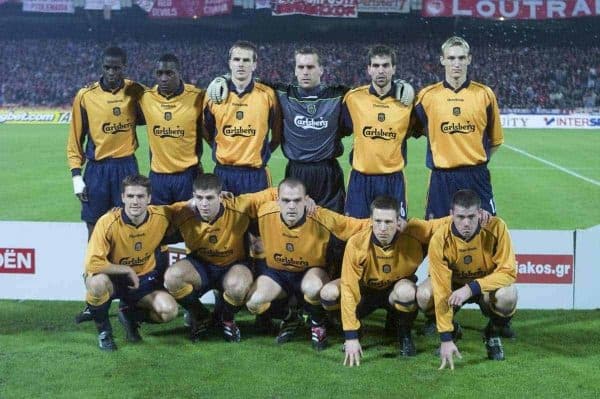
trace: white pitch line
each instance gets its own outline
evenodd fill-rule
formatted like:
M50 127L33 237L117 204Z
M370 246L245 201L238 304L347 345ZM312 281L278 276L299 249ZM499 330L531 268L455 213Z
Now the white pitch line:
M502 145L516 152L536 160L559 170L563 172L597 186L600 186L600 181L595 180L581 175L568 169L549 161L542 158L536 156L518 148L506 144Z

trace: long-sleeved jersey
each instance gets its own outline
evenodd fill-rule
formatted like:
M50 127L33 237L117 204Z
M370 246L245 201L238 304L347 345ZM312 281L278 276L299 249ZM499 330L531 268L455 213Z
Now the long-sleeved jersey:
M110 158L121 158L133 155L138 146L136 134L137 110L137 103L144 89L141 85L125 78L122 86L115 90L111 90L103 84L101 80L79 90L73 102L72 111L72 119L69 132L67 147L67 155L68 163L73 175L79 175L86 159L99 161Z
M491 147L501 145L504 139L497 100L493 92L489 87L477 82L467 80L459 89L455 90L445 81L425 87L419 94L415 107L416 114L428 139L426 162L428 168L446 169L483 164L489 161Z
M192 85L182 83L178 91L171 96L165 97L158 92L158 86L145 91L140 101L140 106L144 115L147 127L151 157L150 167L153 172L160 173L176 173L184 171L189 168L200 164L202 152L202 115L203 91Z
M371 85L356 88L350 91L345 95L342 107L342 123L345 128L353 132L354 138L351 159L352 168L364 174L372 175L396 173L403 170L406 164L406 142L411 121L412 105L406 107L392 95L395 91L394 85L388 94L380 97Z
M159 247L169 226L170 220L170 214L165 207L149 205L147 212L147 219L138 226L132 224L122 208L114 208L101 217L95 226L87 248L85 260L85 269L88 274L94 274L100 272L102 268L110 264L129 266L133 268L137 275L144 275L154 270L156 263L154 251Z
M429 273L432 283L438 332L444 333L453 331L453 310L448 304L448 299L452 292L453 287L469 284L473 295L477 295L483 292L489 292L513 284L516 279L516 260L510 236L506 224L499 217L492 217L485 227L481 227L468 242L463 240L452 223L434 234L429 245Z
M283 119L282 149L285 156L291 160L303 162L316 162L336 158L344 152L339 132L341 109L341 105L344 94L349 90L341 86L330 86L320 85L310 90L306 90L296 85L287 85L279 84L274 86L280 103Z
M384 290L389 288L401 279L413 276L427 254L427 245L436 229L442 228L450 222L450 217L426 221L418 219L410 219L405 230L401 233L397 233L392 242L384 247L375 237L371 229L364 230L349 239L345 250L342 268L341 281L341 306L343 329L349 335L356 335L360 327L360 322L356 316L356 310L364 290Z
M207 98L204 107L205 128L213 148L213 158L216 163L223 165L260 168L266 165L270 157L271 150L268 139L270 131L273 149L279 143L281 134L281 120L280 111L274 91L269 87L260 83L251 82L242 93L237 93L234 85L230 81L229 86L230 92L225 102L217 105Z
M313 216L306 216L297 224L293 227L289 227L282 221L279 205L275 202L269 202L259 207L258 220L260 234L263 239L265 258L268 267L295 272L301 272L313 267L326 268L327 254L331 239L335 237L342 241L346 241L353 235L370 225L370 219L357 219L341 215L335 212L319 207Z
M251 219L256 218L259 206L263 203L277 199L277 188L271 188L257 193L241 195L232 199L223 199L220 210L215 220L211 222L203 221L196 211L187 206L187 201L174 204L169 207L173 210L173 225L178 228L191 255L205 262L219 266L228 266L235 262L245 260L247 256L247 251L245 234L249 227Z

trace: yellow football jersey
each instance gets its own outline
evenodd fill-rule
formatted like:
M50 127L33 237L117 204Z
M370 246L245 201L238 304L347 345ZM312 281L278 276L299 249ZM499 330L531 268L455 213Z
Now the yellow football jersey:
M436 230L445 226L450 222L450 217L426 221L418 219L410 219L405 230L401 233L397 233L393 241L387 246L382 246L375 237L371 229L367 229L351 237L347 244L344 255L341 278L341 307L343 327L344 331L357 331L360 327L360 322L356 316L356 309L361 300L361 291L365 289L370 290L384 290L389 288L401 279L413 276L427 254L427 245Z
M99 161L110 158L121 158L133 155L138 146L136 130L137 103L144 89L141 85L125 78L123 86L113 91L104 86L100 81L79 90L73 102L72 116L67 145L67 156L69 168L79 172L87 159Z
M270 130L273 142L279 142L281 133L281 115L279 107L274 91L266 85L259 83L252 83L245 91L239 94L231 89L226 101L217 105L207 98L205 105L205 126L213 147L213 159L222 165L240 166L258 168L265 166L270 156L269 135Z
M406 162L406 141L411 120L412 105L408 106L403 105L391 95L379 97L371 86L367 85L356 88L348 92L343 99L342 113L346 127L352 129L354 135L352 155L352 168L364 174L388 174L398 172L404 169Z
M151 157L150 167L153 172L160 173L176 173L184 171L189 168L200 164L202 149L202 113L203 91L190 84L183 84L182 88L174 95L167 98L158 93L158 85L144 92L140 101L140 106L144 115L147 127Z
M258 222L260 234L263 239L265 258L267 265L274 269L285 270L295 272L301 272L312 267L326 267L326 260L327 250L330 240L334 236L343 241L347 241L351 236L370 225L370 219L357 219L341 215L335 212L319 207L313 216L305 216L305 220L290 228L282 221L279 205L275 202L267 202L260 207L258 215Z
M191 209L186 202L182 202L174 204L168 207L173 210L173 225L178 228L191 255L208 263L219 266L228 266L235 262L242 261L247 258L247 249L245 239L245 235L251 220L256 218L259 206L263 203L277 198L277 188L271 188L257 193L241 195L232 199L223 199L219 213L216 219L211 222L206 222L201 219L196 210Z
M109 264L131 266L137 275L144 275L154 270L156 263L154 252L160 245L169 226L170 220L170 214L165 207L150 205L148 209L147 219L139 227L131 224L122 208L114 208L101 217L96 224L89 242L85 259L85 269L88 274L99 273L101 269Z
M428 146L426 163L429 168L439 168L444 169L483 164L489 160L490 148L502 144L504 140L498 104L495 95L489 87L477 82L467 80L461 88L455 90L444 81L424 88L418 95L415 110L428 138Z
M436 232L433 236L429 246L429 270L433 291L438 332L449 332L453 331L452 319L454 310L448 305L448 299L454 287L470 284L474 294L478 294L477 290L481 292L489 292L513 284L516 279L516 260L510 236L506 224L499 217L492 217L485 227L480 227L479 231L468 241L462 239L452 223Z

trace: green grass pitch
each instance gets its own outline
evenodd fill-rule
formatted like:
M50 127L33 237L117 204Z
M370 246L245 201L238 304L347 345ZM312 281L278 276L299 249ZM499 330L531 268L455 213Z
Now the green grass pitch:
M167 325L143 325L144 342L140 345L127 344L116 318L112 318L119 350L111 354L101 353L96 347L94 327L90 324L76 326L71 319L82 306L77 302L0 301L0 398L190 398L293 398L498 397L561 397L600 398L600 383L597 372L600 361L600 311L519 311L513 322L519 338L504 341L507 360L503 362L487 362L480 334L485 321L478 311L464 310L457 317L465 330L465 336L458 346L464 356L454 372L435 370L440 363L433 353L437 345L437 338L415 337L419 355L411 360L397 359L394 338L385 336L382 330L384 315L379 311L368 319L363 340L366 355L360 368L347 369L342 366L341 336L331 333L331 347L317 354L310 347L308 332L304 330L297 340L279 347L272 338L256 334L250 315L242 313L239 321L244 340L238 344L226 344L215 330L205 341L195 345L187 342L181 318ZM600 181L600 131L540 130L506 130L506 145L495 156L490 166L499 213L512 229L572 229L589 227L600 223L600 187L594 183ZM67 125L0 125L0 220L79 221L79 205L73 194L65 153ZM425 139L409 140L407 173L410 217L423 217L428 172L424 166ZM149 171L145 130L139 129L140 149L137 154L142 173ZM279 150L269 162L274 183L282 178L285 162ZM591 180L587 181L509 148L508 145ZM348 174L348 162L345 154L339 161ZM210 166L209 153L205 149L203 163Z

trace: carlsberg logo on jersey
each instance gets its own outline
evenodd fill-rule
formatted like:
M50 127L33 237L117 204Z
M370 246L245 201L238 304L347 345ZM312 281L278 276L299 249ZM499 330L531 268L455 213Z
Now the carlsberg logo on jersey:
M475 132L476 126L468 121L466 123L454 122L443 122L440 127L443 133L452 134L458 133L463 134L467 134Z
M275 261L284 265L299 268L305 267L303 268L309 267L309 263L306 261L301 259L299 260L277 253L273 256Z
M242 127L236 127L229 125L225 125L223 128L223 133L225 136L234 137L238 136L245 137L251 137L256 135L256 129L252 128L250 125L246 128Z
M372 126L365 126L362 132L363 136L369 138L374 139L391 140L396 139L398 133L391 131L393 130L386 131L382 129L373 128Z
M129 131L130 130L135 126L132 122L124 123L121 122L117 123L113 123L107 122L109 123L104 123L102 126L102 132L106 134L115 134Z
M169 127L162 127L159 125L155 125L152 129L153 134L156 136L163 138L168 138L166 137L175 138L180 138L184 136L185 134L185 130L180 128L177 128L173 129Z
M139 266L144 264L149 260L152 255L153 254L149 253L142 257L125 257L120 259L118 263L121 265L134 266Z
M316 130L320 130L324 129L328 127L328 121L320 117L319 119L309 118L305 116L301 115L296 115L294 119L294 125L305 130L311 129Z

